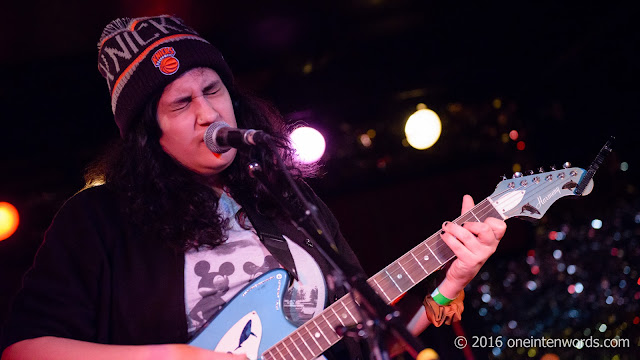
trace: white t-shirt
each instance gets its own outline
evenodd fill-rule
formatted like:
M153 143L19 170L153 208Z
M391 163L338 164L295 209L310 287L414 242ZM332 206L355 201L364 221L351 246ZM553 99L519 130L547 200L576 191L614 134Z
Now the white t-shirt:
M239 225L235 216L241 207L228 195L224 194L219 199L218 211L223 217L229 219L228 240L212 249L189 250L185 255L185 266L184 271L186 312L189 332L191 334L213 319L218 312L241 290L262 274L281 266L261 242L251 224L247 220L248 230ZM299 279L286 292L283 301L283 312L294 325L300 325L320 312L324 307L326 300L326 287L323 274L315 261L304 249L285 237L295 263Z

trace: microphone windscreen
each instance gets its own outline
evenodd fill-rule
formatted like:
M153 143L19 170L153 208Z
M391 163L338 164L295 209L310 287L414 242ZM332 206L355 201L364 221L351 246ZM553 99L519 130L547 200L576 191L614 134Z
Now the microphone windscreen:
M217 139L216 139L218 131L222 128L231 126L226 123L221 121L218 121L211 124L206 130L204 134L204 140L205 144L209 150L215 153L220 154L227 152L231 148L228 146L222 145L218 143Z

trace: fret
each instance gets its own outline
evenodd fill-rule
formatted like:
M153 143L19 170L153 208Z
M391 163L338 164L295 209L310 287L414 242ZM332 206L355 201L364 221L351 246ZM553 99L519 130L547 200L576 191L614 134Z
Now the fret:
M385 272L389 277L401 293L403 293L409 289L415 284L413 281L398 261L397 261L389 265L385 270Z
M335 315L338 320L342 326L346 326L344 322L342 320L340 316L336 312L333 308L333 306L330 307L331 310Z
M288 347L285 343L285 340L288 338L284 338L280 343L283 348L284 346L284 351L285 349L288 355L289 355L292 360L295 360L295 358L293 354L291 352ZM281 353L283 358L286 359L288 359L288 357L284 354Z
M280 355L281 358L285 359L287 358L281 351L277 346L276 349ZM282 344L281 346L283 346Z
M327 344L326 346L330 346L332 343L327 337L322 330L321 326L317 323L315 318L311 320L313 321L312 322L315 327L316 331L312 334L314 337L314 339L320 339L320 335L321 336L326 340ZM324 346L319 344L322 348L326 348Z
M298 337L302 342L304 345L308 350L309 355L308 356L304 355L307 353L301 351L301 352L304 356L304 357L309 359L313 357L314 353L314 352L309 346L305 340L302 336L300 332L301 331L294 331L294 334L298 335ZM303 348L301 344L300 349L301 347L304 351L304 346ZM295 345L295 340L294 343Z
M482 222L481 221L476 215L473 211L473 210L472 208L469 212L478 222Z
M288 336L288 337L284 339L283 344L288 347L287 348L288 350L292 350L286 345L287 340L294 346L297 351L297 355L302 355L302 352L295 342L291 336ZM302 356L293 356L294 359L297 359L301 357Z
M269 360L273 359L273 351L271 348L262 354L262 360Z
M376 291L377 294L380 295L384 295L385 298L386 296L386 301L389 302L391 301L391 298L387 295L385 291L379 283L375 278L377 274L372 277L371 277L370 281L368 281L369 284L371 280L377 286L380 291Z
M319 340L315 339L320 337L320 333L316 330L313 334L309 329L309 326L304 325L300 328L305 330L311 338L316 344L319 350L323 349L323 346L317 341ZM315 322L312 321L312 322L315 326Z
M406 254L400 258L397 262L398 264L409 278L409 279L411 281L411 285L407 288L409 288L413 287L416 283L413 278L411 274L413 267L409 257ZM404 265L402 264L403 262L404 260Z
M431 253L434 257L440 264L441 265L444 263L440 260L429 246L426 241L423 243Z
M429 275L429 273L424 267L420 261L418 259L413 252L409 252L415 261L425 273L424 275L427 276Z
M400 292L402 292L402 288L397 284L393 276L391 276L387 270L384 270L387 275L387 278L391 280L391 281Z
M435 249L434 251L438 254L440 258L444 259L445 263L455 257L455 255L451 249L442 240L442 244Z
M351 318L354 324L358 322L358 318L355 317L349 309L347 305L350 303L346 301L346 299L345 297L345 301L340 301L336 303L340 303L347 312ZM353 305L356 305L352 303L354 302L349 302ZM355 312L355 309L354 310Z
M417 258L423 260L419 260L419 261L429 274L430 274L440 268L441 264L433 255L428 246L426 246L427 250L422 244L427 242L425 241L411 251L415 253Z
M327 318L324 314L324 312L321 313L321 314L326 323L329 330L331 330L332 331L328 332L330 336L334 336L337 338L334 340L329 340L332 344L338 341L340 338L335 332L335 325L331 324L331 322L329 322ZM324 337L325 336L326 338L326 335L323 331L322 333Z

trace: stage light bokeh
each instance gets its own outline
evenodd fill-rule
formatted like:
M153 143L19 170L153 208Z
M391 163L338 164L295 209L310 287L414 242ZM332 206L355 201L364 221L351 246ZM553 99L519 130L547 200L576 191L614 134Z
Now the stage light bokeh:
M406 138L409 144L416 149L423 150L431 147L437 142L441 134L442 126L439 116L433 111L429 109L428 110L424 104L418 104L418 110L408 118L405 127L405 132Z
M4 240L8 238L14 234L18 227L19 223L19 215L17 209L11 204L7 202L0 202L0 241Z
M322 134L316 129L309 127L298 127L290 135L291 144L295 150L298 161L305 163L313 163L318 161L324 154L326 146L325 140Z

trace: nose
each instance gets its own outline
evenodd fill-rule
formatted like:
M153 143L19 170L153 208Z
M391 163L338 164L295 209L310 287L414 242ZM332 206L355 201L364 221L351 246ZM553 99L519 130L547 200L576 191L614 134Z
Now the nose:
M196 108L196 121L198 125L202 125L207 126L217 120L219 116L219 114L208 100L203 96L199 96L192 99L192 103Z

